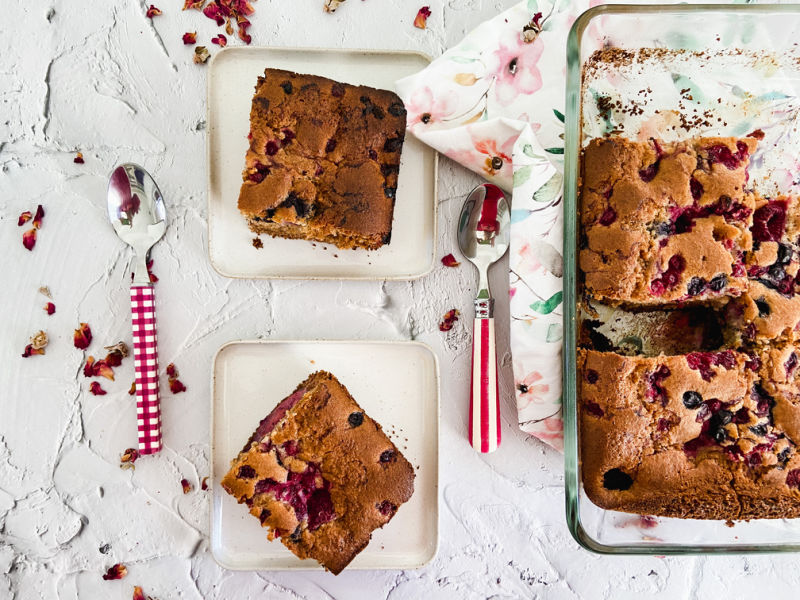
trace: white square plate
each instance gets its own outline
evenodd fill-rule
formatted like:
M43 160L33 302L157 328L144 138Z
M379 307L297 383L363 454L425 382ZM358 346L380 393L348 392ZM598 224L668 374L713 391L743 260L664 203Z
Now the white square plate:
M322 569L314 560L299 560L279 541L267 541L267 532L247 510L221 488L219 482L260 421L309 374L317 370L327 370L336 376L370 417L376 420L414 467L416 475L412 497L386 526L374 532L370 543L346 569L404 569L421 567L434 558L438 545L438 432L439 420L438 365L435 355L426 345L415 342L307 341L245 341L228 343L218 351L213 368L211 427L212 468L211 547L216 561L225 568L251 570Z
M375 251L341 250L332 245L262 236L263 249L257 249L251 244L254 236L237 207L246 150L250 108L256 82L267 67L287 69L298 73L319 75L348 83L392 90L396 80L419 71L430 63L430 59L418 53L345 50L264 48L228 48L216 54L209 65L208 84L208 216L210 261L219 273L227 277L260 278L411 279L424 275L432 269L435 257L437 156L435 151L407 133L403 147L394 214L391 243Z

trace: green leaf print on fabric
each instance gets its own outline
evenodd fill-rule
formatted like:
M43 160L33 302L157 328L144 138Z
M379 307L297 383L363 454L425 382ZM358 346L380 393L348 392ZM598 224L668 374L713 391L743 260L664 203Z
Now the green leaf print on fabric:
M513 176L513 186L518 187L525 183L530 177L532 172L532 165L527 165L515 170Z
M532 197L534 201L538 202L547 203L551 202L559 196L562 190L563 176L560 172L555 172L552 177L535 192Z
M553 111L556 117L560 122L564 123L565 121L565 115L557 109L553 109Z
M448 58L453 62L460 64L469 64L477 61L477 58L460 56L453 56Z
M551 154L559 155L563 155L564 153L564 148L553 147L551 148L545 148L545 151Z
M531 144L525 144L523 147L523 154L529 157L542 159L545 158L544 156L535 152Z
M551 323L548 327L546 335L546 343L553 343L560 342L563 337L563 329L561 323Z
M557 292L545 301L537 301L531 304L530 307L533 311L544 315L549 314L557 307L561 304L563 292Z

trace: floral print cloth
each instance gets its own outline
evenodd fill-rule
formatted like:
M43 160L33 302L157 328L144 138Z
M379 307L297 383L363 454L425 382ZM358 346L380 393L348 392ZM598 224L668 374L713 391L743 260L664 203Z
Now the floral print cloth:
M563 445L561 410L562 275L562 193L561 158L563 154L565 46L569 27L588 4L581 0L541 4L535 0L526 0L474 29L466 38L419 73L397 82L397 90L407 106L409 130L425 143L513 194L509 278L512 355L520 428L560 450Z

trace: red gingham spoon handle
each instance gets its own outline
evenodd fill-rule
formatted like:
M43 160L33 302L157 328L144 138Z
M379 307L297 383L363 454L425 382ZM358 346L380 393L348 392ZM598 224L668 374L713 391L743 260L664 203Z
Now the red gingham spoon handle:
M154 291L152 285L132 285L131 290L131 300L137 405L139 454L153 454L161 450L161 424L158 373L157 341L154 299Z
M470 443L475 450L484 453L493 452L499 447L501 435L499 413L499 402L494 322L494 318L476 318L474 321L472 367L472 381L470 397L469 431Z

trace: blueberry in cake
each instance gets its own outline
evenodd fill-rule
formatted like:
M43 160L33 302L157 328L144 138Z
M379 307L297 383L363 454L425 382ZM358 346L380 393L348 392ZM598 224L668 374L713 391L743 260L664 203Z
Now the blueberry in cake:
M390 242L396 190L406 126L406 110L400 98L390 91L341 83L322 77L266 68L263 78L259 77L251 106L249 143L238 204L252 231L278 237L326 242L347 249L357 248L376 249Z
M269 532L268 539L279 538L284 545L301 559L313 558L334 574L340 573L369 542L372 531L388 523L401 505L412 496L415 473L411 465L386 435L379 424L365 414L343 385L330 373L320 371L312 374L266 416L231 465L221 484L226 491L248 507L250 512Z
M663 305L717 299L742 293L747 285L743 254L751 248L750 226L755 205L754 195L746 189L749 158L758 143L755 138L696 138L685 142L668 143L656 140L640 143L616 137L592 140L584 151L582 167L581 217L583 232L579 261L587 294L609 304Z

